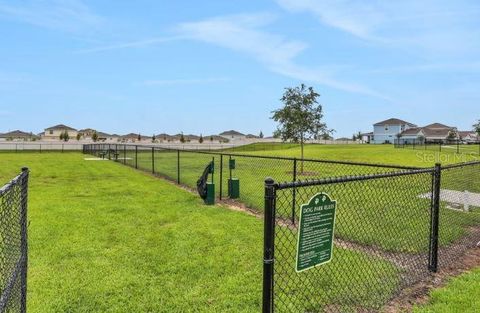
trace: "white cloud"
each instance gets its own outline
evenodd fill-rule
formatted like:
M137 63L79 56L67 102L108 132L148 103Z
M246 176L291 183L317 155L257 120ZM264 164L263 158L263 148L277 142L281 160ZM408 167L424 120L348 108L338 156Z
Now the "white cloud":
M333 27L359 38L377 43L390 45L397 48L407 46L417 48L436 53L463 53L480 48L479 42L480 34L477 28L471 25L480 18L480 7L478 3L466 0L453 1L441 0L431 0L377 1L345 0L326 0L322 1L310 0L276 0L279 5L288 11L296 13L307 12L318 18L320 22L328 26Z
M185 39L180 36L171 36L169 37L160 37L145 39L144 40L130 41L122 43L118 43L110 45L107 45L90 48L79 50L75 53L84 54L99 52L121 49L132 48L144 47L156 44L174 41Z
M225 78L219 77L221 78L210 78L188 79L178 79L156 80L148 80L143 82L142 84L148 86L157 86L178 85L199 84L219 83L224 82L230 81L230 79L229 78Z
M15 5L10 2L0 2L0 17L2 17L34 25L51 29L69 32L75 32L88 29L98 28L104 21L101 17L95 14L80 0L43 0L37 1L31 0Z
M246 54L250 56L265 66L271 71L294 79L321 84L346 91L384 98L381 94L361 85L342 82L337 80L328 71L313 70L297 64L294 59L308 47L304 42L289 40L281 36L260 29L274 22L275 17L269 14L255 14L218 17L196 22L183 23L178 26L177 30L180 35L191 39L209 43Z

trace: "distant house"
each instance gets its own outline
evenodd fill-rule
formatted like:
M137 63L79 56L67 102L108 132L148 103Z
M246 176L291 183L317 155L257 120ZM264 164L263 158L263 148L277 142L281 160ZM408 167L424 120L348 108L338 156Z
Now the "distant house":
M368 133L361 133L360 135L360 139L365 143L369 143L373 142L374 136L374 132L370 132Z
M244 140L246 139L246 135L234 130L230 130L220 133L219 136L231 140Z
M171 135L164 133L160 133L162 134L155 135L157 141L162 142L171 142L175 140Z
M448 141L452 139L456 140L459 139L457 129L454 127L449 126L439 123L433 123L422 127L415 127L408 129L404 131L400 134L398 139L400 143L404 143L409 144L414 143L443 143Z
M244 137L246 137L246 139L257 139L261 137L252 134L248 134Z
M91 139L93 135L94 131L95 133L96 131L95 129L88 128L84 129L78 130L78 134L80 134L82 140L83 139Z
M18 130L14 130L16 131L7 132L7 133L0 134L0 141L34 141L39 139L40 137L30 132L30 133Z
M140 136L140 141L139 138L139 134L131 133L124 135L119 137L120 141L123 142L133 142L131 143L138 142L147 141L151 141L151 137L144 136Z
M98 131L97 133L98 139L97 139L98 141L107 142L116 142L118 141L120 136L115 134L110 134Z
M459 131L458 133L459 139L466 143L473 143L480 142L480 138L476 132L472 131Z
M373 138L372 139L374 144L393 143L402 132L411 128L417 127L417 125L410 123L406 121L395 118L391 118L374 124Z
M213 142L224 143L228 143L229 141L230 140L226 138L218 135L208 135L210 136L205 136L204 139L205 142Z
M44 135L43 135L42 139L47 140L60 140L60 135L66 131L67 131L68 134L70 139L75 139L77 135L78 131L74 128L61 124L60 124L45 129Z

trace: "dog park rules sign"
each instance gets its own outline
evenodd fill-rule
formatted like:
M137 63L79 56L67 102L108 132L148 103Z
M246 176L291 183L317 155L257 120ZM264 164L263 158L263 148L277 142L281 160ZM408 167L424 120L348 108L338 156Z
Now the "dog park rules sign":
M322 264L327 263L332 259L333 240L336 210L336 201L331 199L326 193L319 193L312 198L308 203L301 206L300 213L300 218L298 231L296 261L296 271L301 272Z

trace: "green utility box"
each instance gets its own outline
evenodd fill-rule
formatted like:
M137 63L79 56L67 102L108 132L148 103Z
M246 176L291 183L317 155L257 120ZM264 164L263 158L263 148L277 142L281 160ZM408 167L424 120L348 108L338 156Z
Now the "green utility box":
M232 178L228 180L228 194L231 199L235 199L239 198L240 194L240 190L239 179L237 178Z
M229 162L229 169L231 170L235 169L236 164L235 159L230 159Z
M206 185L207 189L207 195L204 201L206 205L214 205L215 203L215 184L210 182L209 181Z

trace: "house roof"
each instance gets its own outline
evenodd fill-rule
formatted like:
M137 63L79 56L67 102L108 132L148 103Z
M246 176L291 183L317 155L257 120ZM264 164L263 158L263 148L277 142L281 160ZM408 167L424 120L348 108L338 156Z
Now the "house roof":
M245 135L237 131L233 130L228 130L230 131L225 131L219 134L221 136L245 136Z
M406 130L402 132L401 133L402 136L413 135L417 135L422 129L423 128L415 127L413 128L411 128Z
M413 124L403 120L395 118L391 118L374 124L374 126L393 125L407 125L411 127L415 127L418 125Z
M440 123L433 123L428 125L423 127L423 128L436 129L450 129L454 128Z
M114 135L110 135L110 134L98 131L96 131L98 137L102 138L105 137L111 137Z
M46 130L60 129L65 130L69 130L76 131L76 129L65 125L63 124L59 124L45 129Z
M477 136L476 132L472 131L459 131L457 132L459 136L463 138L464 137L470 136L476 138L474 137L478 137Z
M449 134L451 132L451 128L422 128L422 131L426 137L437 137L446 138Z
M343 137L335 139L335 141L354 141L350 138Z
M252 134L247 134L246 137L247 138L251 139L254 138L258 138L260 137Z
M120 138L131 139L129 138L138 139L139 134L131 133L128 134L120 136ZM143 139L148 137L145 136L142 136L141 134L141 138Z
M0 135L1 138L37 138L38 136L32 133L22 131L18 130L15 130L13 131L1 134Z

